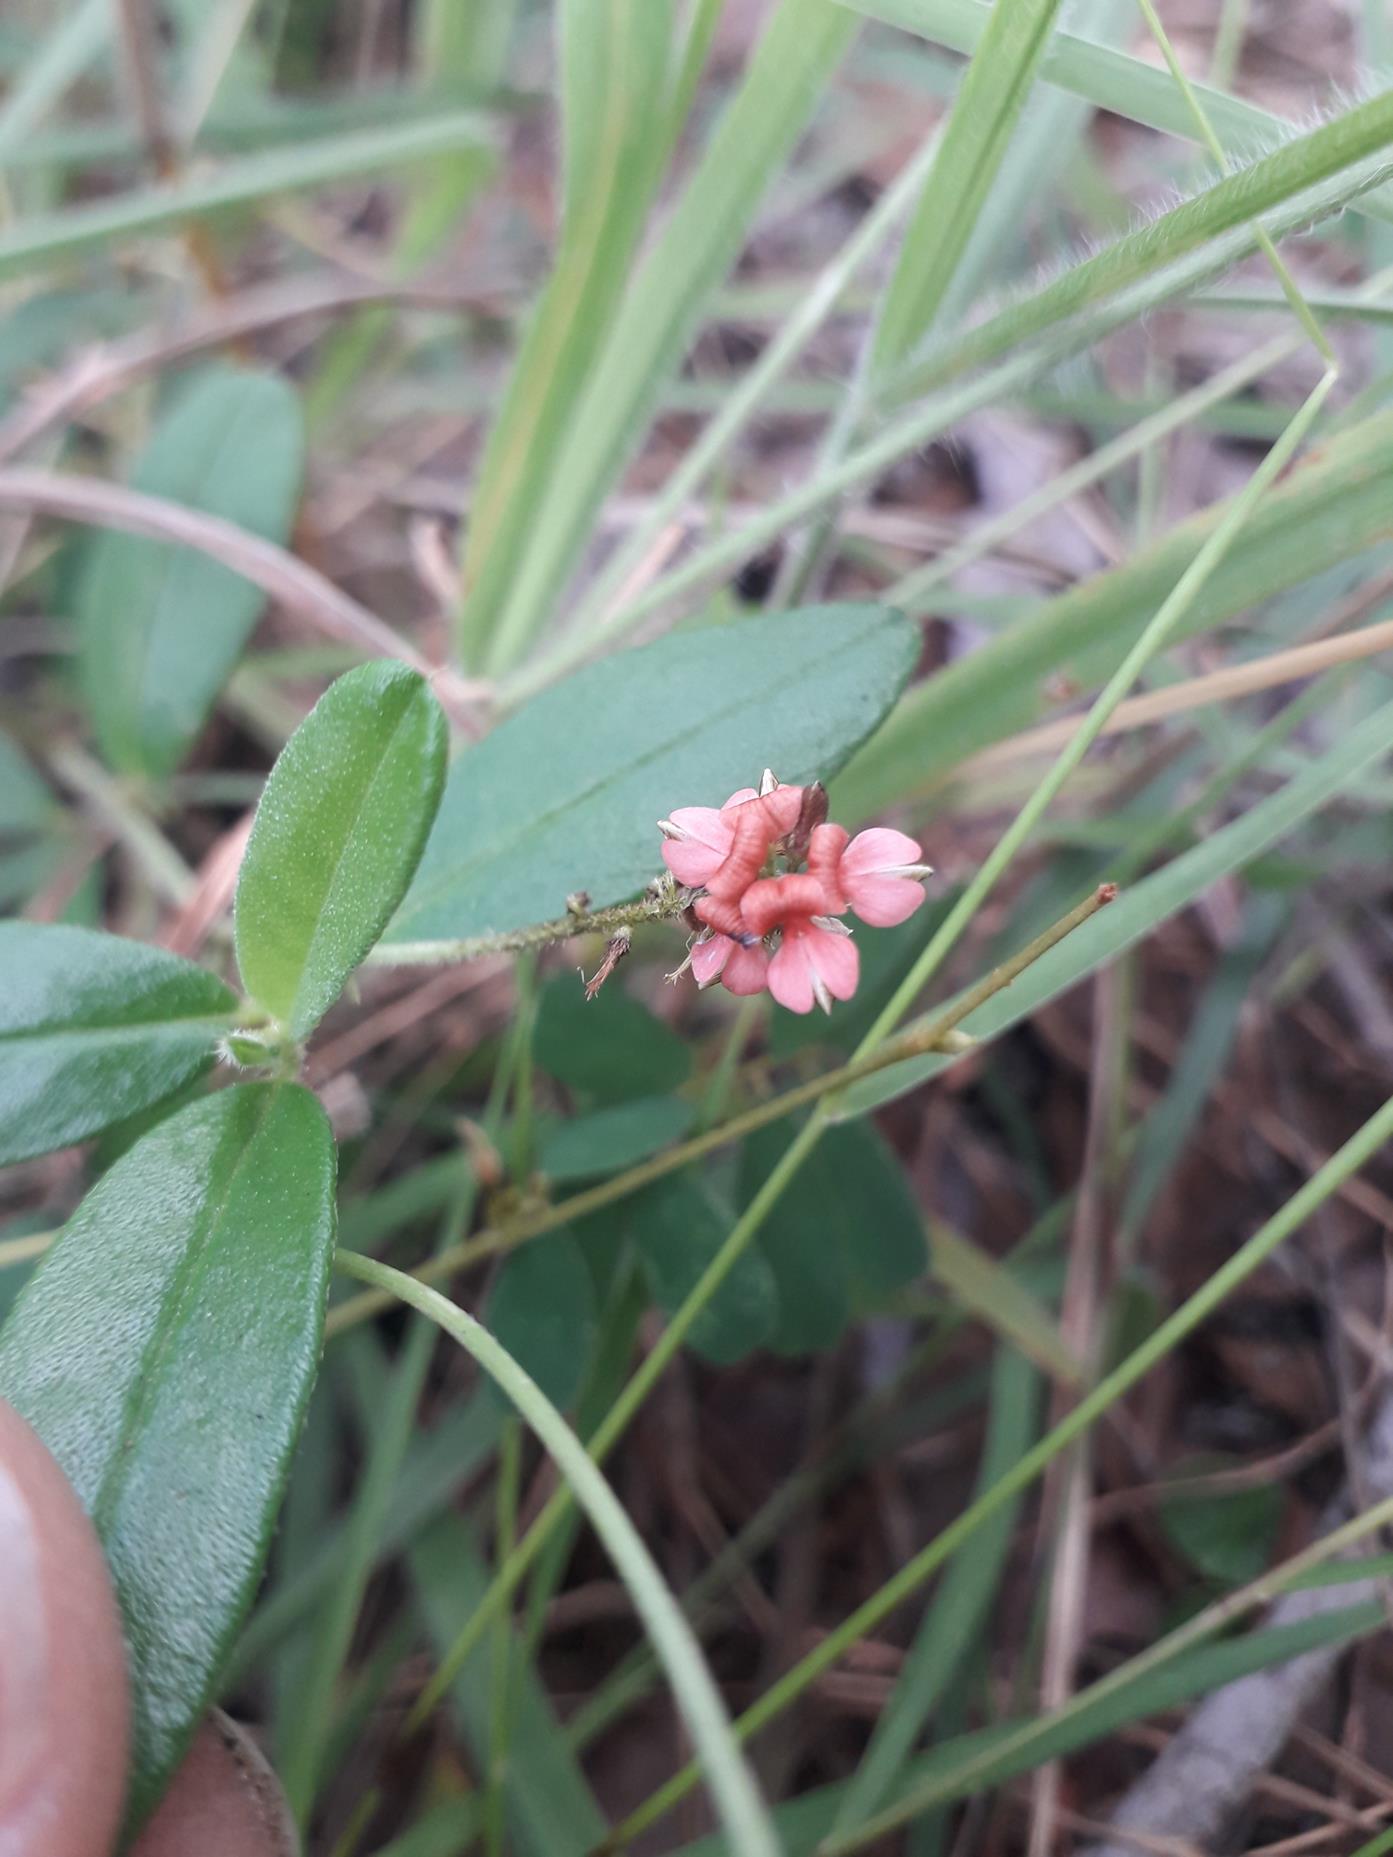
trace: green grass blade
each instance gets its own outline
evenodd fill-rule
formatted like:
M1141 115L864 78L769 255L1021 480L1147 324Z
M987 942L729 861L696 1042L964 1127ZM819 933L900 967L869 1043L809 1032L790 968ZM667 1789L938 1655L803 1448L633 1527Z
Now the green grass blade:
M761 514L703 547L624 609L626 626L745 560L797 523L819 512L981 408L1021 392L1040 374L1179 294L1208 282L1256 247L1250 217L1260 210L1272 236L1327 216L1393 168L1393 159L1380 144L1393 138L1393 92L1350 134L1346 117L1335 140L1346 151L1369 140L1381 146L1343 166L1325 128L1222 182L992 319L904 376L903 391L958 374L1008 348L1019 350L969 382L942 386L832 468L769 506ZM1326 175L1308 185L1312 171Z
M1391 89L1220 179L1181 204L1069 270L1022 303L1011 305L946 349L903 371L887 388L887 398L897 399L983 363L1047 331L1060 332L1069 320L1107 301L1124 302L1128 291L1167 267L1209 250L1212 263L1231 248L1225 242L1238 235L1238 251L1250 251L1263 234L1275 236L1303 223L1312 207L1318 210L1321 188L1333 184L1339 205L1393 174L1393 93ZM1310 201L1294 218L1289 208L1294 198Z
M1243 934L1222 957L1197 1006L1164 1094L1143 1122L1118 1220L1120 1245L1124 1252L1131 1251L1159 1194L1174 1169L1233 1048L1242 1010L1277 933L1289 919L1290 904L1281 897L1259 895L1246 907Z
M358 1280L391 1293L434 1321L478 1363L510 1398L552 1456L626 1584L658 1654L663 1658L674 1692L733 1847L745 1857L779 1857L779 1844L753 1779L733 1737L729 1719L695 1637L626 1512L566 1421L486 1330L447 1299L399 1271L359 1255L339 1251L337 1265Z
M962 758L1041 719L1047 706L1043 683L1054 673L1066 674L1087 688L1107 674L1230 505L1223 504L1197 512L1126 563L1040 605L1025 619L909 691L874 738L840 775L833 794L838 817L856 820L935 784ZM1393 461L1393 413L1382 413L1331 439L1270 492L1184 617L1177 638L1205 632L1393 536L1393 502L1387 488Z
M874 364L879 371L896 364L934 323L985 204L1040 65L1062 0L1016 0L1016 5L992 7L985 32L957 92L948 126L938 145L937 157L908 232L876 328Z
M290 192L321 186L417 161L432 160L487 145L490 136L483 117L477 112L455 111L381 130L366 130L230 161L212 174L175 184L164 184L21 221L0 234L0 279L21 275L121 243Z
M1135 885L1017 980L1013 987L965 1020L963 1028L979 1040L994 1037L1126 950L1224 876L1241 869L1279 841L1388 754L1393 735L1393 704L1384 704L1344 733L1337 744L1257 805ZM938 1056L892 1067L853 1086L837 1104L837 1115L866 1113L927 1080L953 1060Z
M1391 1098L1230 1258L1015 1464L1014 1468L958 1516L875 1594L820 1640L816 1648L777 1681L736 1722L737 1733L749 1738L781 1713L813 1681L917 1591L993 1515L1016 1497L1206 1319L1348 1179L1361 1169L1393 1135L1393 1102ZM700 1769L689 1764L618 1827L617 1837L630 1838L665 1813L694 1784ZM884 1829L885 1816L859 1828L851 1841L854 1846ZM939 1796L926 1792L913 1795L916 1812Z
M597 509L645 432L665 383L678 367L708 297L734 262L755 207L822 94L826 81L857 27L855 17L829 0L783 0L748 67L743 84L719 123L692 178L619 308L599 359L561 439L544 504L532 511L529 543L494 624L486 667L495 676L515 668L550 614L555 599L589 538Z
M1011 1549L1019 1503L1002 1508L979 1532L974 1554L957 1557L927 1610L893 1690L881 1712L869 1744L845 1792L833 1828L833 1836L851 1830L874 1812L902 1769L928 1717L952 1685L973 1642L990 1629L990 1615ZM1037 1382L1029 1362L1008 1347L999 1349L994 1366L989 1421L978 1480L979 1494L991 1489L1020 1460L1036 1434Z
M110 36L112 13L111 0L82 0L80 7L59 18L48 37L29 60L0 105L0 158L7 161L13 149L22 144L40 121L104 48Z
M668 137L668 80L673 38L673 0L565 0L558 12L563 105L562 232L554 268L528 329L502 409L493 427L470 508L463 563L467 600L461 623L465 661L492 667L516 653L507 597L521 562L534 545L537 521L563 436L611 328L661 170Z
M543 1684L532 1670L514 1633L507 1674L513 1702L511 1757L502 1785L507 1827L517 1857L589 1857L605 1837L605 1821L567 1741ZM423 1616L431 1642L442 1649L450 1642L488 1584L488 1567L469 1522L457 1515L445 1517L413 1546L407 1561L417 1611ZM451 1691L452 1710L471 1750L477 1771L485 1770L488 1754L490 1660L486 1652L460 1674ZM467 1839L449 1848L451 1857L473 1848ZM494 1388L486 1385L483 1395L497 1406Z
M1131 54L1117 51L1065 31L1054 33L1041 65L1041 79L1124 118L1188 140L1196 139L1196 127L1187 106L1165 72ZM994 8L983 0L843 0L853 11L918 34L943 47L969 56L976 52L989 26ZM1271 146L1298 133L1292 123L1251 103L1202 84L1192 87L1228 154L1244 160L1254 149ZM1393 219L1393 190L1384 189L1361 200L1359 210L1383 220Z

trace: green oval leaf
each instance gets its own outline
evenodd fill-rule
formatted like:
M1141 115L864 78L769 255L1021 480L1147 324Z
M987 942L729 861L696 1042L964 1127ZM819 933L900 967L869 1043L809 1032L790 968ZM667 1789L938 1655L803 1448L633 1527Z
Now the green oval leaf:
M81 682L102 754L117 770L160 778L175 770L196 738L260 615L266 596L258 586L200 552L128 534L107 531L90 540L76 598ZM282 544L291 531L301 487L304 457L303 423L297 395L280 377L220 367L196 375L161 420L131 479L135 489L221 518L261 538Z
M445 771L447 733L443 714L421 675L397 663L379 662L361 666L335 681L291 737L271 771L255 819L238 884L235 913L237 959L245 986L260 1004L302 1039L337 999L347 978L378 938L408 887L439 802Z
M632 1166L688 1133L696 1114L691 1104L676 1097L654 1097L625 1102L573 1118L550 1129L542 1139L539 1156L540 1170L555 1183L594 1178Z
M144 1818L188 1745L254 1591L318 1362L334 1237L334 1148L327 1120L314 1096L297 1084L239 1086L203 1099L161 1125L120 1160L83 1202L29 1283L0 1335L0 1390L32 1423L65 1470L103 1540L124 1622L133 1694L132 1820Z
M488 1328L557 1407L568 1408L579 1391L593 1347L597 1322L593 1280L577 1240L563 1229L519 1248L505 1259L488 1297Z
M613 980L591 1001L575 973L564 972L551 976L541 990L532 1046L535 1063L568 1088L603 1104L671 1092L685 1083L691 1072L691 1052L686 1040Z
M875 1312L892 1292L928 1270L924 1222L898 1163L877 1132L867 1124L849 1124L826 1131L765 1220L759 1240L776 1282L781 1319L770 1344L784 1354L814 1351L835 1344L851 1317ZM774 1126L749 1136L741 1151L739 1175L741 1197L747 1204L788 1146L788 1129Z
M455 762L419 872L386 940L454 939L516 928L563 914L569 894L582 889L601 907L633 893L662 867L656 821L682 805L721 804L738 787L756 784L767 765L788 783L828 777L871 732L896 699L919 653L918 630L889 610L865 604L809 608L675 635L587 667L542 693Z
M654 1184L634 1197L627 1222L657 1305L669 1316L681 1307L725 1241L733 1224L695 1173L689 1171ZM779 1321L778 1293L769 1260L757 1244L744 1252L694 1322L687 1337L690 1349L716 1364L730 1364L768 1341Z
M236 998L215 976L169 953L124 938L76 927L0 922L0 1166L47 1152L87 1138L168 1095L212 1062L218 1038L229 1029Z

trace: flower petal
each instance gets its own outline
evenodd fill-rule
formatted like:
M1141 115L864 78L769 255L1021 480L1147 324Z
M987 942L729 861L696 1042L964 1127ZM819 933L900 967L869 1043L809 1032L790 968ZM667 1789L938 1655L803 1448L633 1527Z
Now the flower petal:
M693 944L690 954L692 972L699 988L705 988L719 978L735 944L728 937L717 934Z
M747 787L738 790L730 796L723 806L721 810L726 811L758 797L757 790L752 787Z
M729 853L734 835L734 826L718 809L705 807L687 807L674 810L669 823L680 833L679 837L665 839L662 848L663 862L678 882L688 887L702 887L719 868Z
M814 1004L813 972L803 936L787 936L769 963L768 988L775 1000L787 1009L800 1015L810 1013Z
M694 840L722 853L728 850L733 836L733 823L723 816L722 810L710 807L684 807L673 810L670 823L678 828L686 840Z
M805 873L756 880L746 890L741 900L741 912L750 932L763 937L777 926L822 911L824 899L823 888L817 879Z
M902 832L888 828L873 828L856 835L843 852L841 862L843 880L857 874L876 874L895 871L918 864L921 859L921 849L918 843Z
M804 790L802 786L779 786L763 796L759 802L769 826L770 841L793 830L798 821L802 809Z
M925 893L921 883L909 878L890 876L859 876L845 884L851 909L866 925L885 928L895 926L907 920L924 901Z
M762 992L767 984L769 964L769 957L762 944L756 943L749 946L731 944L731 953L724 967L723 984L732 994L748 997Z
M662 842L661 853L664 864L678 883L688 888L702 888L725 860L725 853L694 840L668 840Z
M848 843L848 834L844 828L833 823L823 823L814 828L810 836L807 855L808 872L822 884L823 900L819 913L840 914L847 906L839 870L840 861Z
M854 940L848 934L810 927L800 939L804 942L815 981L820 983L833 998L845 1001L853 998L859 981L859 953Z
M921 853L919 844L905 834L889 828L873 828L854 837L841 856L839 871L842 888L853 911L870 926L889 927L905 921L921 904L925 896L920 878L909 874L916 870Z
M741 937L748 933L739 903L708 894L697 899L693 910L699 920L723 936L735 938Z
M728 817L734 821L731 845L728 854L707 880L707 886L713 895L732 901L738 900L757 876L768 852L770 837L765 820L756 801L735 809Z

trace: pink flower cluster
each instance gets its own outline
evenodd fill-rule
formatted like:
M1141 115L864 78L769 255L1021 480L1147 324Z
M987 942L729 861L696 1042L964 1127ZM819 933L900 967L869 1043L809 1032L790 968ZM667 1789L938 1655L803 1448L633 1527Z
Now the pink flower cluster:
M917 843L901 832L877 827L852 837L840 826L826 821L826 793L819 783L806 787L780 785L767 771L760 789L739 789L721 808L685 807L660 823L664 864L681 885L701 891L692 908L702 931L690 950L689 963L700 987L720 980L733 994L754 995L767 988L778 1003L799 1014L853 997L859 980L859 956L849 928L840 919L849 909L868 926L889 927L906 920L923 900L922 880L929 874Z

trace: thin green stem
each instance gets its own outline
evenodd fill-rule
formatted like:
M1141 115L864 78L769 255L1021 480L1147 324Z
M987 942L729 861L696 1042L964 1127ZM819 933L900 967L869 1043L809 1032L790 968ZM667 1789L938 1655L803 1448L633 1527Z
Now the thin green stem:
M485 1844L490 1857L503 1857L505 1830L505 1792L511 1724L511 1671L512 1637L507 1616L501 1611L494 1623L490 1677L489 1771L485 1810ZM504 1424L500 1441L497 1486L495 1559L501 1562L511 1553L515 1543L521 1464L521 1436L519 1422L511 1417Z
M1387 1497L1242 1588L1209 1605L1146 1650L1075 1695L1063 1706L1024 1725L957 1769L913 1788L894 1804L845 1835L824 1841L818 1848L818 1857L842 1857L879 1837L931 1805L973 1786L976 1776L985 1777L1003 1761L1026 1752L1036 1742L1221 1631L1251 1611L1274 1600L1314 1568L1342 1554L1393 1520L1393 1497Z
M680 916L689 901L689 894L666 881L660 889L640 900L594 911L581 906L559 918L514 930L458 940L380 943L367 956L369 965L443 965L459 963L487 955L534 950L590 933L612 935L621 929Z
M965 1048L953 1038L959 1024L1113 898L1115 891L1107 886L1091 895L1014 956L998 966L941 1012L911 1027L884 1048L799 1085L578 1194L505 1225L483 1231L431 1259L416 1272L418 1281L433 1282L543 1235L614 1202L832 1092L839 1091L888 1066L932 1051ZM346 1299L329 1312L325 1335L331 1337L390 1306L391 1297L373 1294Z
M956 944L982 904L1147 663L1163 647L1185 609L1214 570L1263 493L1289 461L1321 409L1336 377L1328 371L1281 435L1142 632L1039 787L1032 794L930 941L911 971L860 1043L852 1063L873 1057ZM902 1581L924 1560L923 1555L764 1695L741 1720L759 1727L794 1699L828 1664L820 1661L834 1642L841 1647L827 1658L830 1663L869 1626L860 1622L871 1608L878 1620L899 1601L887 1595L906 1596L939 1562L928 1563L900 1590ZM825 1094L713 1262L735 1261L816 1141L836 1099ZM666 1810L671 1788L664 1788L622 1828L629 1834ZM1059 1450L1086 1426L1063 1437L1065 1427L1094 1404L1086 1398L1052 1436ZM677 1798L692 1782L680 1774L672 1784ZM699 1308L705 1279L688 1300ZM965 1513L979 1518L980 1502Z
M125 847L162 901L179 908L188 901L196 882L193 872L130 791L129 785L102 767L74 743L58 745L47 756L52 771L83 800L93 813Z
M1238 497L1234 499L1133 645L1062 752L993 849L862 1041L860 1052L872 1051L892 1032L929 980L934 976L982 904L1095 741L1148 662L1163 648L1182 616L1228 550L1262 496L1291 459L1319 413L1335 381L1334 372L1327 372L1268 452Z
M1218 1308L1335 1191L1393 1136L1393 1102L1390 1098L1277 1213L1113 1371L1106 1375L1010 1472L988 1490L766 1692L734 1725L743 1738L756 1733L923 1585L987 1519L1033 1483L1049 1465ZM688 1765L616 1829L612 1848L619 1848L660 1817L697 1781L698 1770Z
M391 1293L432 1320L463 1348L511 1399L555 1461L565 1483L587 1515L626 1586L667 1671L676 1702L690 1732L731 1845L745 1857L778 1857L780 1846L762 1799L734 1740L728 1716L694 1634L623 1507L563 1417L506 1350L476 1321L442 1296L395 1269L354 1253L340 1251L335 1262L343 1272Z
M1233 170L1228 157L1195 90L1181 66L1152 0L1137 0L1148 27L1164 58L1173 80L1181 92L1199 138L1223 174L1231 174ZM1256 241L1297 319L1329 367L1337 368L1336 357L1323 330L1265 228L1256 220L1252 225Z
M559 645L509 681L505 700L511 705L573 666L623 626L629 617L623 594L642 568L664 531L675 521L761 403L836 306L854 276L908 210L933 161L933 138L911 161L797 303L752 368L723 400L721 407L669 477L640 522L593 583Z

